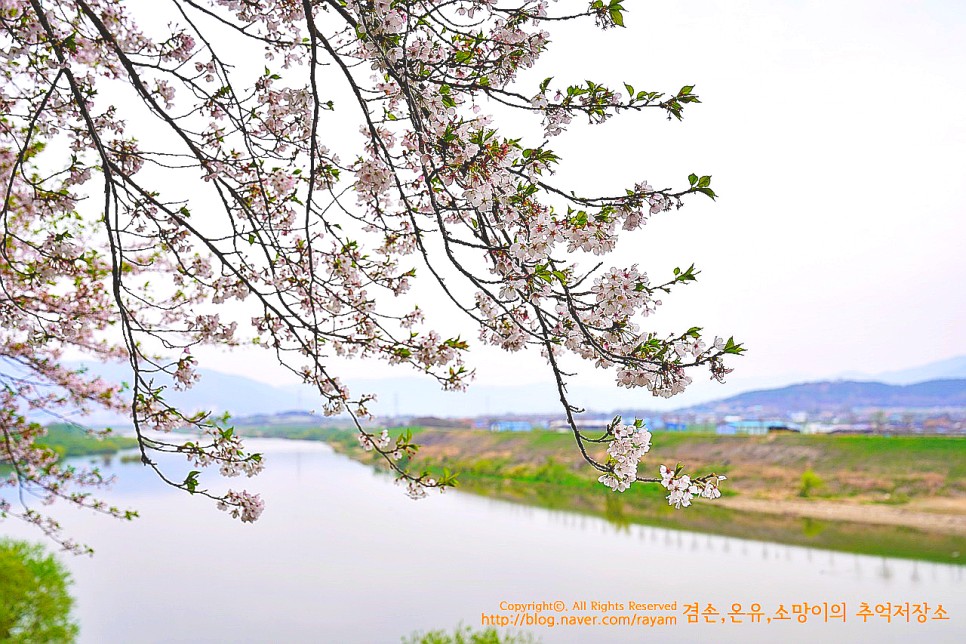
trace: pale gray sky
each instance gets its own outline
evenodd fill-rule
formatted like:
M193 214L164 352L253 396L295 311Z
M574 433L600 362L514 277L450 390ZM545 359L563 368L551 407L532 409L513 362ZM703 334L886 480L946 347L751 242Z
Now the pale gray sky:
M903 368L966 353L966 251L966 181L966 2L834 1L625 1L627 29L601 32L566 27L554 33L551 49L529 79L535 80L631 82L638 89L674 90L693 83L704 103L688 107L684 122L665 122L659 114L629 114L598 127L576 126L552 143L566 163L558 178L578 190L615 191L644 178L657 187L680 186L691 171L711 175L720 200L693 199L679 213L661 215L635 235L629 236L610 260L617 265L637 262L656 279L694 261L703 272L698 283L675 293L649 322L662 331L695 325L746 343L748 354L735 361L734 384L828 377L847 371L874 372ZM478 347L471 354L481 384L537 383L549 378L538 355L508 355ZM200 353L204 366L269 381L288 381L267 353L246 351L227 357L213 350ZM346 364L342 373L351 378L409 375L381 363ZM473 331L428 295L422 305L447 327L476 340ZM585 364L579 382L605 386L612 377ZM652 402L643 391L641 407Z

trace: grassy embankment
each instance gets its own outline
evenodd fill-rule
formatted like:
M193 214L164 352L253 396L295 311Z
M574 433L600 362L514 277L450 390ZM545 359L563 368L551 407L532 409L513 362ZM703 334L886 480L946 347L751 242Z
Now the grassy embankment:
M596 472L582 461L570 435L548 432L502 433L416 429L414 440L422 446L410 467L438 471L444 467L458 472L461 490L542 507L601 516L619 527L635 523L853 552L962 563L966 556L966 440L949 437L811 436L791 434L760 436L722 436L686 433L657 433L645 463L655 476L660 464L686 463L686 472L726 474L730 479L722 487L723 499L713 502L701 500L683 512L667 506L661 486L638 484L622 494L611 493L596 481ZM379 465L370 454L360 450L353 432L324 429L298 431L301 438L324 440L355 459ZM823 520L826 515L842 520Z
M132 438L111 435L101 438L96 438L88 434L82 429L66 424L53 424L47 427L47 434L36 443L54 451L62 458L90 455L100 455L113 454L121 450L137 447L137 441Z
M88 434L84 430L68 424L59 423L48 426L46 435L36 441L37 445L51 449L62 459L71 457L114 454L121 450L137 447L137 440L130 438L110 435L102 438L96 438ZM0 462L0 476L10 472L11 465Z

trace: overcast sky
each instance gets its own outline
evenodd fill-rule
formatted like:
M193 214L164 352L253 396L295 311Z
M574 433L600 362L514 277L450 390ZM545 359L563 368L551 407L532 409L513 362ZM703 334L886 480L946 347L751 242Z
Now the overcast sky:
M627 114L600 127L576 126L552 144L565 160L557 179L578 190L615 191L643 179L658 187L679 187L691 171L712 175L719 201L694 198L679 212L661 215L621 245L611 261L618 265L636 262L656 280L694 261L702 271L699 283L677 291L649 321L660 332L700 325L710 334L733 335L749 348L746 357L734 360L736 385L823 378L851 371L870 373L905 368L966 353L966 251L966 195L966 3L877 1L687 2L625 0L627 28L598 32L568 27L552 32L552 48L528 78L535 83L549 75L562 82L592 79L664 91L694 83L703 103L687 107L684 122L667 122L658 114ZM536 383L550 378L538 355L510 355L478 347L471 353L481 384ZM275 382L290 381L271 366L269 353L245 351L227 357L211 349L205 366ZM445 325L475 340L475 333L429 294L423 306ZM409 375L379 363L345 364L342 374L354 378ZM606 386L612 376L583 365L579 382ZM520 126L538 129L536 120Z

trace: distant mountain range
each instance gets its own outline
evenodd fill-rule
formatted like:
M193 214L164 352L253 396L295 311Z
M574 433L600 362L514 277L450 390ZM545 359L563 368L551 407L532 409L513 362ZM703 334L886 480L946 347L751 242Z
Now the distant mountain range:
M857 406L910 406L915 407L966 406L966 355L907 370L868 376L858 374L846 380L793 385L775 389L762 387L763 380L728 383L731 391L753 390L720 400L688 406L686 410L733 409L755 405L787 411L808 411L814 409L839 409ZM507 386L473 385L468 393L444 392L429 378L399 377L394 378L347 381L354 391L376 393L379 401L371 407L376 414L387 415L459 417L529 413L559 414L559 402L555 387L550 383ZM278 413L296 410L314 411L319 409L318 395L305 385L272 386L246 377L202 369L200 383L186 392L166 391L166 398L189 411L208 410L216 413L229 412L235 417ZM616 409L645 409L652 399L646 392L608 387L573 387L570 392L577 403L593 401L593 408L606 413ZM120 382L131 379L126 366L118 364L89 364L90 371L110 381ZM120 415L97 413L83 421L93 425L129 426L130 422ZM708 385L703 391L690 393L692 402L711 398L717 389ZM916 376L929 381L909 387L900 386ZM53 420L37 416L40 423ZM874 378L880 382L863 382Z
M847 372L839 375L835 380L872 381L900 385L917 383L935 380L966 378L966 355L952 358L908 369L878 373L873 375L857 372Z
M836 381L797 384L781 388L748 392L725 399L691 407L687 411L713 411L717 413L746 413L754 409L763 414L783 414L799 411L812 413L823 412L837 412L865 408L935 408L966 407L966 379L933 380L909 385L892 385L880 382Z

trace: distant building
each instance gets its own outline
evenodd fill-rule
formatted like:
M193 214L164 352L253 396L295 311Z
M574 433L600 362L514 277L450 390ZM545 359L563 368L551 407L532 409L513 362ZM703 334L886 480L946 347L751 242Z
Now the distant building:
M490 424L490 431L499 432L528 432L533 430L532 423L525 421L497 421Z
M736 420L719 424L716 428L716 433L720 435L730 435L743 434L760 435L767 434L769 430L769 423L765 421Z
M472 420L468 419L452 418L442 418L431 416L415 417L411 420L413 426L417 426L435 428L472 428Z
M577 419L575 422L577 428L580 430L604 431L610 426L611 420L595 419ZM547 426L550 430L554 430L560 432L569 432L571 429L568 420L558 419L548 422Z
M771 424L768 428L768 433L801 433L800 429L789 424Z
M836 430L837 426L832 424L816 422L806 423L803 429L803 433L814 434L825 434L830 433Z

